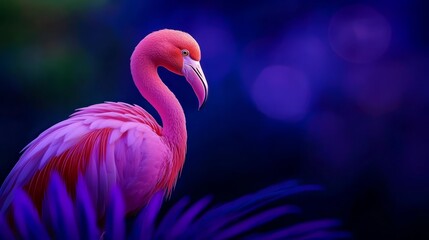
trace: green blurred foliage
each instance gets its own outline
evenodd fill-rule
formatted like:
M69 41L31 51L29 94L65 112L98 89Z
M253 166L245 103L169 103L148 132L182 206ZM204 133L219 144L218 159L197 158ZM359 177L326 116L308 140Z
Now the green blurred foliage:
M67 98L78 97L76 92L81 84L92 75L93 65L89 57L82 49L66 44L55 46L30 46L20 49L14 57L10 59L10 71L15 75L15 79L21 80L21 82L15 84L24 90L27 94L34 94L35 99L43 99L46 101L60 101Z
M0 27L2 34L0 41L0 53L3 70L11 79L1 79L6 86L12 86L18 92L29 97L33 96L37 99L46 103L53 102L67 102L69 98L79 98L77 92L81 86L93 76L94 63L91 59L91 55L87 54L76 34L75 19L90 10L101 6L107 1L103 0L86 1L82 0L39 0L35 1L29 0L5 0L0 3Z
M36 0L4 0L0 5L1 9L6 9L17 8L24 11L29 10L32 12L37 12L37 14L50 13L73 13L83 11L90 9L99 7L105 4L108 0Z

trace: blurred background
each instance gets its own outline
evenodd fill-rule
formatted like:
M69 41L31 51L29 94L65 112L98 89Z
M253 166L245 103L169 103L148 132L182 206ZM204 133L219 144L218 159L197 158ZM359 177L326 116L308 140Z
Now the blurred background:
M77 108L105 101L121 101L141 105L159 119L154 110L139 94L132 81L129 69L129 59L135 45L148 33L163 28L173 28L189 32L200 44L202 52L202 66L209 83L210 94L206 107L197 112L197 100L190 86L180 77L160 68L160 75L182 103L187 117L188 135L188 152L184 170L172 198L172 202L188 194L193 200L211 193L217 202L225 201L287 179L298 179L302 182L323 185L324 191L299 198L298 205L306 205L304 216L339 218L356 239L429 239L429 126L429 19L424 1L340 1L276 0L236 2L232 1L206 1L74 0L3 0L0 4L0 124L1 182L18 160L20 150L45 129L66 118Z

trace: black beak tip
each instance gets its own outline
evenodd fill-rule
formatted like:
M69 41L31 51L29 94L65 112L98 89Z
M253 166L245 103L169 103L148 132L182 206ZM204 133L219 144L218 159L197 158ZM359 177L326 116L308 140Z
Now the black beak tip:
M206 103L206 101L204 101L200 107L199 106L198 111L201 111L204 107Z
M203 109L206 104L207 100L207 94L202 104L201 105L200 107L199 105L198 111L202 111L200 110Z

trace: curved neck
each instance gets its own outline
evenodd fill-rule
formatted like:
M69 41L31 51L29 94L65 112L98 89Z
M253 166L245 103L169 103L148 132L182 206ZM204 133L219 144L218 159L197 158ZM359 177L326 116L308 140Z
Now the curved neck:
M162 132L162 137L166 139L168 143L172 144L179 148L186 148L187 133L186 132L186 122L183 110L179 102L175 96L161 80L157 72L158 65L153 62L148 56L145 56L141 49L136 49L131 58L131 72L135 84L142 95L156 110L161 117L163 129Z

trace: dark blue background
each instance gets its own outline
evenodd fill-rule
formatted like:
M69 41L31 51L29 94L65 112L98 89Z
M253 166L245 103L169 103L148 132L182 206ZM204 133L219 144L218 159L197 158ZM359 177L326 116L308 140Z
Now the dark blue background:
M46 128L64 119L77 108L104 101L120 101L139 104L156 116L154 111L139 94L132 81L129 69L129 58L135 45L149 32L164 28L173 28L189 32L200 44L202 52L202 65L209 84L210 96L204 110L197 112L197 99L184 79L160 68L160 75L180 100L186 113L189 139L187 158L183 173L173 194L173 201L187 194L194 199L212 193L217 201L228 200L286 179L296 178L305 183L316 183L325 186L324 192L303 197L302 203L308 205L307 215L314 217L333 217L342 219L345 227L359 239L409 239L428 238L429 214L429 126L429 81L429 21L424 1L250 1L236 2L107 0L25 1L6 0L0 3L0 80L1 115L0 122L0 147L1 157L0 180L4 179L19 157L19 151Z

